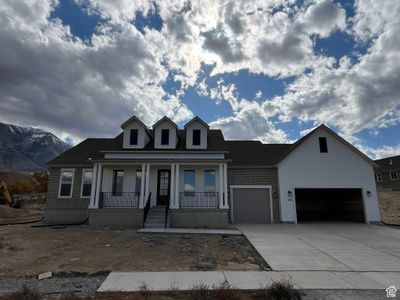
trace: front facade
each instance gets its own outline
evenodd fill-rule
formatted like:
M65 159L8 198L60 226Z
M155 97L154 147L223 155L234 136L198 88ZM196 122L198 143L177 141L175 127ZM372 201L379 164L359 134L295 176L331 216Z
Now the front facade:
M225 228L231 223L267 223L307 221L327 217L362 222L380 222L373 171L374 163L326 127L322 125L295 144L263 144L257 141L225 141L221 131L210 128L197 116L181 129L166 116L149 128L136 117L132 117L121 125L123 132L114 139L88 139L53 160L49 164L50 176L45 221L51 224L88 222L93 225L161 228L170 227L196 227ZM328 153L322 154L312 147L321 136L327 140ZM327 200L325 189L333 189L338 198Z
M399 156L395 156L377 160L375 162L380 166L375 169L375 178L378 189L391 189L394 191L400 191L400 154Z

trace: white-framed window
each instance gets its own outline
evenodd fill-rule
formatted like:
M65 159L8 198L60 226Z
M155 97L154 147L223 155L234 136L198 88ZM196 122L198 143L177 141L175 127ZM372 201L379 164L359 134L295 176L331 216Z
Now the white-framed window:
M398 175L397 171L391 171L390 174L390 178L393 182L393 180L398 180Z
M194 170L185 170L184 173L184 189L185 195L194 195L196 187L196 174Z
M204 192L215 192L216 190L216 189L215 170L205 170L204 173Z
M377 182L382 182L382 174L380 173L379 173L375 174L376 183Z
M59 192L58 197L61 198L70 198L72 197L73 185L74 179L75 169L62 169L61 172L60 177Z
M93 175L93 170L91 169L84 169L82 172L81 192L81 198L90 198L91 194L92 183Z

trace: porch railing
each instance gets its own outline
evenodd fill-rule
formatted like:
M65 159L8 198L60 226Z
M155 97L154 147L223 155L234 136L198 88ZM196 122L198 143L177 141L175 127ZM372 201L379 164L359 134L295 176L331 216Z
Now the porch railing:
M180 207L183 208L218 208L219 206L219 199L218 192L181 192L180 195Z
M100 208L137 208L139 203L139 198L140 194L135 192L111 193L113 192L103 192L101 193L100 204Z

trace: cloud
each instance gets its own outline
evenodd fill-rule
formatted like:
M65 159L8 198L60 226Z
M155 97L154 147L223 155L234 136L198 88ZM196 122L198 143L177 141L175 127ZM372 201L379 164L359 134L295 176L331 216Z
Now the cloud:
M289 141L286 134L282 129L277 129L271 121L263 115L259 105L253 101L233 116L231 117L221 118L211 123L210 126L214 128L218 128L222 130L226 140L260 140L266 143L284 143Z
M297 77L295 81L289 85L284 96L279 96L264 104L264 109L274 112L283 122L296 118L302 121L314 121L318 123L326 123L337 126L346 133L355 133L363 129L380 128L400 124L400 72L400 23L397 18L391 19L391 14L385 16L381 14L375 14L372 10L362 11L356 10L355 21L355 28L364 28L366 21L378 16L385 19L374 23L385 24L384 26L370 26L371 36L376 36L366 54L362 56L354 64L349 57L343 57L337 66L331 61ZM392 1L392 8L399 6L398 1ZM379 32L372 32L373 28ZM367 13L375 15L371 16Z
M119 132L119 125L133 114L139 115L146 122L151 123L163 115L168 115L176 121L186 120L192 116L191 112L179 99L165 92L161 86L168 74L168 70L162 65L160 53L155 50L156 45L147 42L142 34L130 23L116 29L110 24L103 24L103 29L92 36L91 45L87 45L70 33L68 28L57 19L53 20L49 18L55 4L53 2L25 3L18 1L8 1L0 7L0 38L6 47L0 48L0 117L6 122L38 126L51 130L61 136L70 136L75 140L89 136L111 136Z

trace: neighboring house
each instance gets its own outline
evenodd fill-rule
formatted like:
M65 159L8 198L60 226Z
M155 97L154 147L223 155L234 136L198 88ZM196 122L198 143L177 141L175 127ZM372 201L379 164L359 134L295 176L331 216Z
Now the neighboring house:
M391 188L389 189L400 191L400 154L399 156L395 156L377 160L375 162L380 166L375 169L375 177L376 183L378 188Z
M181 129L166 116L154 124L151 130L135 116L121 125L123 132L113 139L87 139L53 160L49 162L50 176L45 220L49 223L75 223L87 220L93 225L145 227L226 227L230 223L292 223L316 220L344 220L370 223L380 221L380 216L374 174L375 163L327 127L321 125L293 144L264 144L258 141L225 141L221 130L212 129L197 116Z

